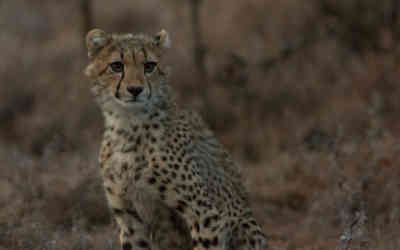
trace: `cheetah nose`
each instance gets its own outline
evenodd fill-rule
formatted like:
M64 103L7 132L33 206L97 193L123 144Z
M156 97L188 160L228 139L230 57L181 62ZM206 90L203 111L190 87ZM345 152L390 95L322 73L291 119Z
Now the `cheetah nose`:
M127 90L128 92L136 98L143 90L143 87L129 86L128 85Z

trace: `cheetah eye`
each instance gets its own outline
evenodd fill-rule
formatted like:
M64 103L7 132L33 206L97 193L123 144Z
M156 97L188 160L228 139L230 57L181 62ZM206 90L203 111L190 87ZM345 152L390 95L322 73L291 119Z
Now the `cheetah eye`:
M111 63L110 66L113 72L119 73L123 71L124 67L124 64L122 62L118 61Z
M146 62L144 65L144 73L152 73L155 69L157 65L157 63L155 62Z

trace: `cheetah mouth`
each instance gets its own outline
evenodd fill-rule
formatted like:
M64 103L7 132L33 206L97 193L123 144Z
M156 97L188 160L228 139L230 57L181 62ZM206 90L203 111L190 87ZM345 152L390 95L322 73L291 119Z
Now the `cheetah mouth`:
M136 100L127 100L124 102L130 103L134 103L139 102L139 101L135 99Z
M124 99L126 100L121 99L117 99L121 102L127 104L133 104L142 103L145 101L141 100L137 99L139 98L131 98L129 99Z
M128 103L132 103L139 102L138 98L136 97L130 97L132 98L128 98L124 100L121 100Z
M142 98L138 97L134 98L133 97L131 98L116 98L117 102L125 106L141 106L147 103L150 100L147 98Z
M126 104L130 104L141 103L145 102L149 99L145 98L140 97L142 96L134 97L128 96L124 98L120 96L115 98L118 102Z

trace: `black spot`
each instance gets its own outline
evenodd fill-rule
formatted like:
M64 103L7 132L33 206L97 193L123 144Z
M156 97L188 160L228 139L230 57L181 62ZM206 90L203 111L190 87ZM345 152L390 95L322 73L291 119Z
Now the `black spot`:
M125 161L122 165L122 170L125 171L126 171L128 167L128 163L126 162Z
M215 232L219 229L218 225L211 228L212 233L213 232Z
M219 220L219 215L215 214L217 215L212 216L212 219L215 220Z
M180 213L184 213L184 207L182 205L178 205L176 208L176 210L180 212Z
M183 206L186 207L188 206L187 202L186 202L182 200L178 200L178 203Z
M164 179L166 180L162 180L162 183L167 185L168 184L172 181L168 178Z
M194 222L196 223L194 224L196 232L199 232L200 231L200 227L198 222Z
M166 187L164 186L160 186L159 189L160 192L165 192L166 191Z
M133 235L135 232L135 230L131 227L129 227L128 230L130 235Z
M106 187L106 191L111 194L113 194L113 192L111 188L110 187Z
M141 176L141 173L137 173L134 177L135 181L136 181L140 180Z
M136 140L136 144L139 145L141 144L141 137L139 136Z
M208 239L203 239L202 243L203 247L208 249L210 246L210 240Z
M255 226L258 224L254 221L256 220L251 219L253 220L251 220L248 222L254 226Z
M124 242L122 246L123 250L131 250L132 249L132 245L130 243L126 242L125 243Z
M136 210L132 209L126 209L126 212L137 220L138 222L143 223L143 221L141 217L139 215Z
M219 242L218 239L218 237L216 236L212 239L211 243L213 246L217 246Z
M141 248L149 248L149 245L147 241L143 240L138 240L136 244Z
M254 239L250 239L250 245L254 248L256 243Z
M203 224L205 228L209 227L211 221L210 217L206 217L204 221L204 224Z
M113 208L113 212L117 215L122 215L123 214L123 210L117 208Z
M115 183L115 179L113 174L109 174L107 177L109 178L111 182Z
M154 125L153 123L153 128L156 129L157 129L159 128L159 124L155 123Z
M174 180L177 176L177 174L175 172L171 172L171 176Z
M152 177L148 179L149 184L154 184L156 181L157 180L153 177Z

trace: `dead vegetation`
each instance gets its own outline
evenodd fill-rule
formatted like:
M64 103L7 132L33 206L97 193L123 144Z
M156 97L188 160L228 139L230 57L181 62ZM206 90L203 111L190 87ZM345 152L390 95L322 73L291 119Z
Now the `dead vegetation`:
M0 1L0 78L2 83L0 90L0 249L118 249L118 237L108 213L96 167L96 160L102 127L102 118L90 95L88 82L81 73L87 59L82 34L92 26L100 27L105 30L154 33L163 28L169 30L173 39L173 47L169 53L169 60L172 66L171 83L178 91L182 103L200 110L220 139L242 163L254 210L263 225L272 249L379 249L400 249L400 242L396 233L400 230L399 141L400 132L399 41L400 21L398 0L352 0L274 1L270 0L204 1L199 0L147 1L45 1Z

